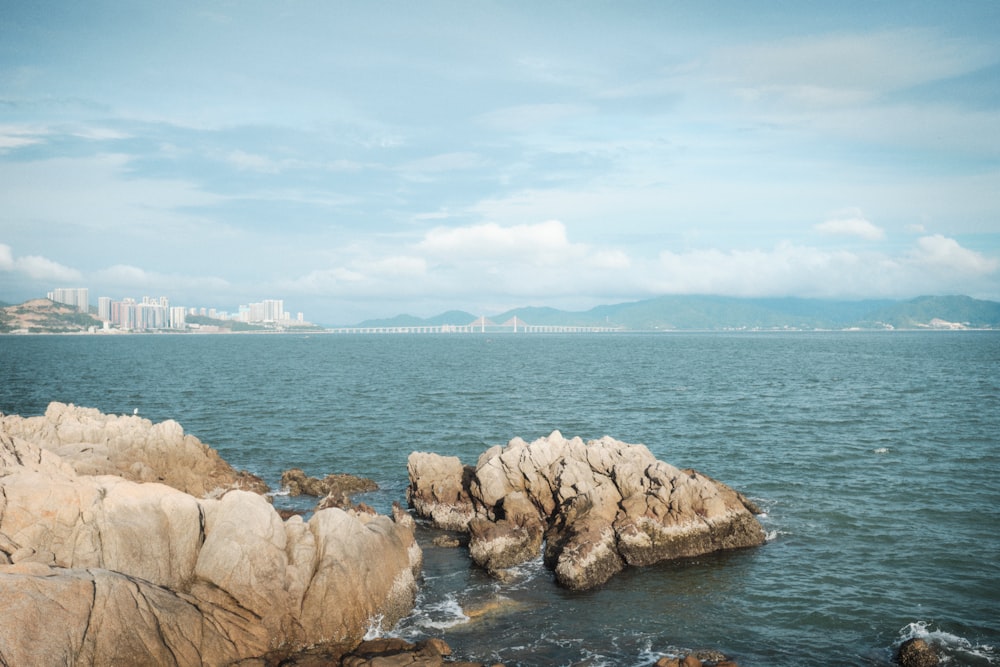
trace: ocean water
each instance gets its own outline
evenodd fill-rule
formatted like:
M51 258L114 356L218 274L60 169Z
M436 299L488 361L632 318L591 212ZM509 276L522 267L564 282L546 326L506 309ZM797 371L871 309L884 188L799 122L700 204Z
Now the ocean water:
M470 564L463 549L431 546L435 531L421 527L425 561L417 609L395 628L372 627L372 633L445 638L459 657L518 665L648 665L662 655L712 648L733 656L742 666L889 665L894 648L906 637L922 636L942 646L951 665L1000 665L1000 332L819 332L807 333L342 336L338 335L181 335L0 337L0 412L38 415L54 400L160 420L174 419L236 466L263 476L275 488L282 470L299 466L315 476L344 471L374 478L382 489L361 499L383 511L405 497L407 456L413 450L434 451L473 463L484 449L517 436L530 440L557 429L569 437L610 437L647 445L657 457L680 467L693 467L744 492L765 509L766 545L625 571L597 590L577 594L559 588L539 560L520 567L503 583L489 578ZM278 495L275 504L303 502Z

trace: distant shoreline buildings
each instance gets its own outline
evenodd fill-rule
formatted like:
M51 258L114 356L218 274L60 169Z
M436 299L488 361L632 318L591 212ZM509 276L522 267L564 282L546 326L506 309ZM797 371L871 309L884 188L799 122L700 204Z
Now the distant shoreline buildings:
M115 328L126 331L177 330L200 328L201 324L189 323L188 317L205 317L216 320L240 322L255 325L279 327L306 324L304 313L298 312L295 320L284 308L284 301L280 299L266 299L260 302L240 305L237 312L218 311L214 308L171 306L168 298L164 296L156 298L146 296L140 301L129 297L118 300L105 296L98 297L97 316L104 324L105 328ZM89 288L57 288L47 294L50 300L72 306L84 313L90 313Z

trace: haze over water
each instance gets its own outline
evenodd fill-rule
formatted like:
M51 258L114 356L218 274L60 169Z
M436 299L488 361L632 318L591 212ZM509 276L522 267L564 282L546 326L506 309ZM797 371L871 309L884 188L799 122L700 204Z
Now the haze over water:
M911 333L846 333L346 336L244 336L0 337L0 411L38 415L54 400L159 420L174 419L236 466L261 475L275 488L282 470L300 466L313 476L345 471L374 478L383 489L361 499L383 511L405 497L407 455L414 450L435 451L473 463L484 449L517 436L530 440L558 429L565 435L645 443L659 459L708 474L747 494L764 508L769 542L758 548L628 570L594 592L574 593L559 589L539 561L522 567L505 583L494 582L470 565L463 550L432 547L428 530L422 591L415 614L390 631L408 637L443 636L462 658L502 661L509 665L642 665L665 653L704 648L722 650L745 667L779 665L888 665L894 646L914 633L942 643L953 665L1000 664L1000 334L993 332ZM471 618L463 612L496 603L496 611Z

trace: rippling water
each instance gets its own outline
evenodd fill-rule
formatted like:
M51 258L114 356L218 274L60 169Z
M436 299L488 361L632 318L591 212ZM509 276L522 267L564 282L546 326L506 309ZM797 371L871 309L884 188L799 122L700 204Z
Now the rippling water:
M416 612L390 632L408 637L441 636L463 657L526 665L645 665L664 654L710 647L734 656L744 667L780 665L886 665L900 640L917 634L943 644L953 665L1000 665L1000 334L992 332L847 333L367 336L243 336L0 337L0 412L37 415L52 399L157 420L175 419L235 465L260 474L275 487L282 470L300 466L312 475L347 472L373 477L383 488L364 500L382 509L405 496L407 455L414 450L437 451L473 463L485 447L519 436L529 440L559 429L565 435L645 443L657 457L681 467L693 467L746 493L767 510L762 520L771 538L763 547L625 571L596 592L572 593L559 588L539 561L522 566L509 581L498 583L470 566L462 550L433 547L427 529L423 586Z

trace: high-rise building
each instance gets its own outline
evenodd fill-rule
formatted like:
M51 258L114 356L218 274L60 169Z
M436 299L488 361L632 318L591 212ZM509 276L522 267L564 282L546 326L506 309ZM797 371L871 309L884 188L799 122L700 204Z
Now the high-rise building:
M112 298L103 296L98 298L98 317L105 322L111 322L111 310Z
M178 307L170 307L169 311L170 315L169 326L172 329L184 329L186 325L186 309L183 307Z
M80 312L89 313L89 292L88 288L58 288L47 294L50 300L68 305L75 306Z

